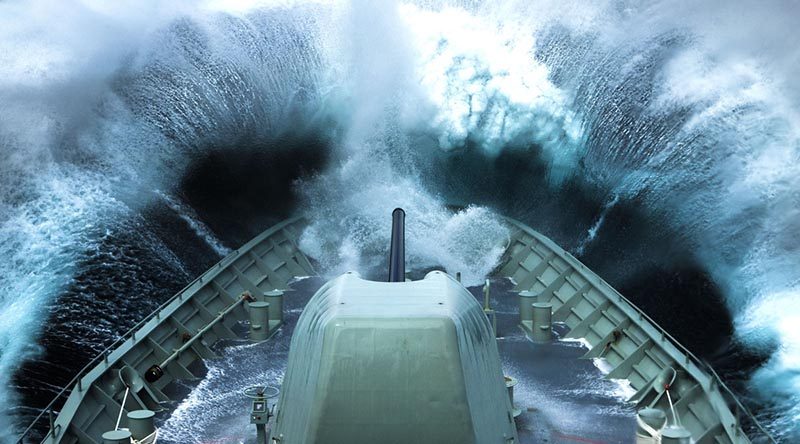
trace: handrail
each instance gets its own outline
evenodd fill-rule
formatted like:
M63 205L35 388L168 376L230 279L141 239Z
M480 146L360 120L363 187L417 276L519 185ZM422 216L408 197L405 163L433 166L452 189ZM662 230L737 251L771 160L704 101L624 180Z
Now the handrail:
M740 411L744 411L746 415L766 438L772 443L777 444L777 442L758 420L757 420L755 416L738 398L729 387L725 384L717 373L709 363L704 362L705 367L712 375L721 388L724 389L725 393L733 400Z
M238 249L234 250L197 277L135 325L97 355L75 375L37 416L22 433L17 440L15 444L24 444L23 440L32 432L34 428L43 418L46 413L54 413L53 408L57 402L68 394L75 385L113 351L132 337L143 326L169 305L179 298L193 286L198 283L202 283L204 278L208 273L222 269L225 262L231 262L243 252L247 251L267 237L295 222L302 219L301 217L294 217L281 222L269 228ZM44 443L53 431L51 427L40 442Z
M42 420L45 414L52 412L55 404L71 390L73 386L101 361L120 345L132 337L134 333L198 282L202 282L203 277L212 270L222 267L223 263L238 256L242 250L247 251L251 245L289 224L299 219L295 218L283 222L269 229L239 249L233 251L170 298L101 352L80 370L76 375L37 416L24 431L17 440L17 444L22 444L24 438L33 431L34 426ZM627 299L601 277L592 272L595 278L604 285L641 316L647 320L666 338L697 365L708 371L715 382L735 403L739 410L743 411L761 433L772 443L778 443L756 418L748 408L744 406L711 366L705 361L698 358L637 306ZM548 238L533 230L520 222L510 218L505 218L518 228L534 236L537 240L542 242L555 251L563 250L567 259L584 269L589 269L570 253L558 247ZM52 429L44 437L42 443L52 434Z
M43 408L39 415L35 418L18 439L17 444L21 444L23 439L30 433L35 425L43 418L44 414L52 410L56 402L69 392L77 384L78 380L83 378L90 370L94 368L106 357L114 350L131 338L135 332L152 319L157 313L161 311L178 298L194 284L201 280L202 274L170 298L111 344L98 354L73 377L47 406ZM235 250L212 267L219 267L222 262L232 255L237 255L239 250ZM52 429L44 437L45 440L52 432Z
M621 294L612 286L596 273L592 272L591 275L601 283L609 290L618 296L619 300L624 302L641 316L648 321L666 338L677 348L693 361L699 367L709 371L710 375L718 386L724 390L735 402L738 408L746 414L749 419L753 422L761 433L772 443L778 443L755 417L739 400L728 386L723 381L712 367L706 361L702 360L697 357L643 311ZM573 262L573 266L577 265L583 270L589 270L588 267L567 251L557 246L553 241L529 227L523 223L514 219L506 217L505 219L510 222L517 228L531 235L538 241L542 243L555 252L563 251L567 260Z
M631 302L599 276L598 277L607 287L611 289L639 314L648 321L677 348L684 353L699 367L708 371L718 387L722 388L731 399L733 399L740 411L743 411L771 443L777 444L777 442L749 410L741 403L737 397L708 362L697 357L689 350L678 341L654 320L637 306ZM571 257L577 261L570 253L565 251Z
M648 321L677 348L684 353L699 367L709 372L715 382L735 403L738 408L746 414L749 418L771 443L778 443L760 423L751 412L751 411L742 404L737 397L708 362L697 357L648 315L618 292L600 277L597 277L607 286L612 289L639 314Z

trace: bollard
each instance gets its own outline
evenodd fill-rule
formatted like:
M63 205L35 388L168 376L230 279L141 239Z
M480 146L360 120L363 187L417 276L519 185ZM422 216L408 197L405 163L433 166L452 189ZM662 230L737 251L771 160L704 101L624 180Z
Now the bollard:
M270 304L269 316L269 320L274 323L283 323L283 303L284 291L276 289L268 292L264 292L264 300Z
M527 291L520 291L518 297L519 295L519 309L520 323L526 321L533 322L533 312L532 305L536 300L536 296L533 292Z
M548 303L537 302L532 304L533 317L532 332L532 339L536 342L550 342L552 338L552 329L551 325L552 309L552 304Z
M675 425L670 425L662 430L661 444L691 444L691 433L684 427Z
M667 420L665 412L659 409L649 408L645 408L637 411L637 419L636 444L647 444L656 443L661 434L661 431Z
M103 433L102 438L104 444L131 444L131 433L127 430L115 430Z
M461 272L456 272L456 279L460 284L461 282Z
M135 410L127 413L128 423L128 428L133 439L140 441L151 435L155 432L154 419L155 412L149 410Z
M269 327L270 303L266 302L253 302L249 304L250 324L250 340L256 342L266 340L269 335Z
M508 376L504 376L505 383L507 391L512 408L512 414L515 418L519 416L522 412L522 410L517 408L514 403L514 387L517 383L517 380L515 378Z

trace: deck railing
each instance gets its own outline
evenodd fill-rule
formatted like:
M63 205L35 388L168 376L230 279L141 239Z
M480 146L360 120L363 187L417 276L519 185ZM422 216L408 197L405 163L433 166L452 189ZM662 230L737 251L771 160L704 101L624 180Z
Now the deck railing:
M696 365L707 372L720 389L720 392L729 404L734 406L737 426L741 424L740 414L744 413L746 419L751 423L761 439L768 443L777 444L777 442L756 418L748 408L742 404L733 391L728 387L709 363L698 358L648 315L621 294L601 277L592 272L580 261L567 251L560 248L553 241L522 223L510 218L505 218L511 225L529 234L555 252L560 250L564 252L564 256L573 267L584 272L582 273L587 280L594 280L634 310L640 316L645 319L678 349L688 357Z
M226 267L243 253L248 251L268 237L301 219L302 218L293 218L277 224L263 232L241 247L233 251L187 285L153 311L98 354L77 373L36 417L28 426L17 439L16 444L24 444L26 438L30 437L47 418L48 432L43 436L41 443L45 443L53 432L54 420L57 413L56 409L62 405L71 393L73 388L78 385L87 374L101 363L114 351L130 339L135 338L135 333L171 304L177 300L193 294L205 285L209 281L204 279L207 275L218 272Z

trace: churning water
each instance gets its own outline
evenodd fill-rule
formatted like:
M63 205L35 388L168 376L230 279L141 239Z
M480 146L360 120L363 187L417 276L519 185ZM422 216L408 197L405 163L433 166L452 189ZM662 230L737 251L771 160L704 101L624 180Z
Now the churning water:
M600 1L590 5L569 1L318 1L186 2L4 1L0 6L0 402L6 405L0 424L8 439L89 357L224 253L276 220L300 211L313 221L301 242L330 272L375 266L386 247L390 209L401 205L408 211L410 263L462 271L469 284L479 281L494 266L500 252L491 247L508 235L496 214L516 216L554 238L648 308L679 336L701 344L726 336L732 319L734 345L742 359L725 365L744 368L741 390L778 435L789 441L800 438L800 329L800 257L799 84L795 2ZM692 322L668 322L684 316L678 306L713 304L720 293L724 309L708 341Z

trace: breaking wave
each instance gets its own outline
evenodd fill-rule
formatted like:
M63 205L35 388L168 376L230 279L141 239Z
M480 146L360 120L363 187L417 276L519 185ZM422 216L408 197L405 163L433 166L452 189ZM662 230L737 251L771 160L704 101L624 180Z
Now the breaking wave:
M647 260L668 264L689 258L703 269L721 289L734 320L736 341L769 357L749 378L748 393L757 399L773 430L788 441L799 437L800 339L794 326L799 318L800 265L798 179L799 154L797 60L794 3L648 1L562 2L368 2L261 1L189 3L56 1L0 2L0 299L0 387L8 387L22 362L47 353L47 321L79 316L105 319L95 341L101 343L121 333L138 310L145 313L160 296L144 297L121 318L114 303L72 316L58 304L68 293L96 301L109 268L131 259L104 253L120 234L137 226L153 262L167 264L168 275L154 279L152 268L133 269L125 276L149 284L186 279L269 220L300 210L313 222L302 238L303 246L332 273L346 269L380 267L390 209L403 205L409 213L409 255L420 267L443 266L475 283L492 270L501 253L492 247L508 236L497 213L519 217L592 262L614 239L625 239L599 266L620 281L639 272L630 251L648 250ZM0 402L14 406L15 417L0 416L3 431L41 405L22 382L17 389L0 391ZM633 208L644 227L667 241L654 244L644 235L623 236L609 219L615 211ZM198 197L198 190L228 190L210 203ZM241 189L263 204L249 206L235 200ZM205 159L201 179L189 180L201 159ZM117 297L131 299L134 286L122 286ZM80 286L88 271L95 285Z

